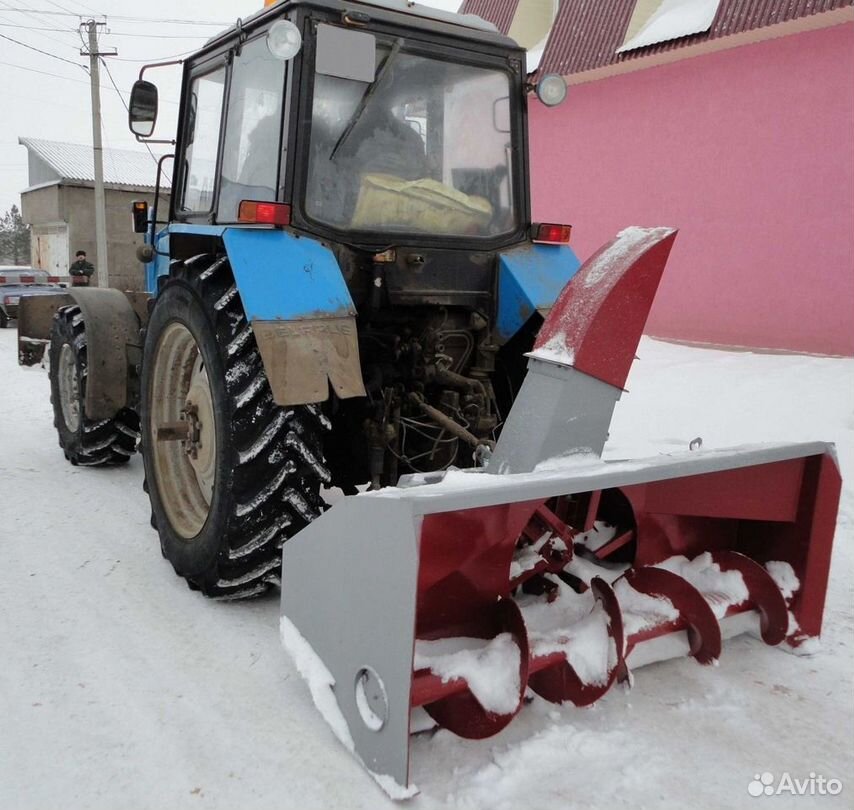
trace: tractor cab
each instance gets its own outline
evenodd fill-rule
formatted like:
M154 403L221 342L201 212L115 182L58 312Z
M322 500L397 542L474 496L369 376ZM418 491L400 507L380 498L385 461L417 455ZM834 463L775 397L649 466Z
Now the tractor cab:
M328 0L276 3L218 36L185 63L170 222L216 224L261 223L285 225L336 243L374 247L407 244L491 250L526 240L530 223L526 158L526 79L524 50L478 17L448 13L402 2L357 4ZM156 87L142 80L135 85L131 106L131 129L139 136L150 135L156 118Z

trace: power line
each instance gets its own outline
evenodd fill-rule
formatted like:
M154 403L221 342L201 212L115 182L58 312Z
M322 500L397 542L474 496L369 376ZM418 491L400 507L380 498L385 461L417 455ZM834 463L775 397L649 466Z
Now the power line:
M16 69L34 73L60 80L83 84L90 86L89 80L82 80L37 69L20 65L6 61L0 60L0 65L4 65ZM177 106L179 102L169 99L165 99L161 98L159 102ZM98 85L103 89L107 90L111 89L108 85ZM77 67L83 67L81 64Z
M107 62L101 57L99 57L100 61L103 65L106 71L113 88L121 101L127 112L130 114L129 107L114 80ZM158 165L158 158L155 156L148 143L142 142L155 164ZM164 170L163 173L165 176L171 187L171 178Z
M17 28L22 30L37 31L46 31L70 33L75 33L77 29L40 26L26 25L10 22L2 22L0 26Z
M115 15L109 15L109 18L120 21L145 23L152 22L168 24L213 26L222 28L232 25L234 22L199 21L176 19L168 19L160 20L152 18L139 17Z
M85 80L81 80L70 77L64 76L33 68L24 66L9 62L0 60L0 64L8 66L13 68L43 75L52 78L89 85L89 82ZM78 65L78 67L83 67L82 65ZM110 89L105 87L104 89Z
M168 34L140 33L117 31L109 31L104 33L109 36L122 36L142 38L169 39L203 39L207 40L209 36L200 34L192 35Z
M87 72L85 67L80 64L48 52L36 47L22 42L6 35L0 33L0 38L5 39L26 48L60 61L70 64Z
M36 22L40 25L46 25L49 21L39 17L32 13L32 10L22 9L13 9L6 0L2 0L0 3L3 6L3 10L10 11L21 14Z
M106 71L111 84L126 110L129 112L128 106L124 99L124 98L115 81L112 76L111 72L107 63L103 58L104 57L99 57L100 61L104 67Z
M95 14L101 16L120 21L147 23L212 26L223 27L231 25L233 22L224 22L178 19L161 19L136 16ZM86 16L78 13L70 12L59 12L46 9L28 9L12 8L7 6L8 10L24 13L33 12L46 15L57 16L73 16L77 17Z
M79 17L84 15L68 12L60 12L42 9L24 9L11 7L4 3L3 5L10 11L26 14L33 10L44 15L57 16L72 16Z
M22 14L36 21L41 24L45 24L46 21L41 19L37 17L31 12L33 10L21 9L15 11ZM0 4L7 10L15 10L10 7L9 3L4 0Z
M161 61L179 59L191 54L195 52L198 49L191 49L180 53L172 55L143 58L142 59L132 58L112 57L114 61L118 61L134 63L150 63L153 61Z
M60 9L64 12L68 14L78 16L82 16L75 12L58 3L53 0L46 0L49 4L55 7ZM84 8L89 10L89 11L97 16L102 16L90 9L86 5L80 4Z
M149 38L194 39L208 39L208 35L172 35L137 33L133 32L109 31L104 34L110 36L122 36L142 38ZM24 25L8 22L0 23L0 26L7 27L14 27L22 30L43 31L48 31L68 33L76 33L77 29L53 27L31 26ZM47 37L61 44L67 45L67 44L53 38Z
M0 2L0 3L5 11L12 11L23 14L23 15L36 22L41 26L45 26L47 21L43 20L24 10L12 9L7 2ZM52 42L53 42L69 47L68 43L44 33L40 33L37 35Z
M49 4L55 7L68 14L76 14L69 9L63 6L58 3L54 2L54 0L46 0Z

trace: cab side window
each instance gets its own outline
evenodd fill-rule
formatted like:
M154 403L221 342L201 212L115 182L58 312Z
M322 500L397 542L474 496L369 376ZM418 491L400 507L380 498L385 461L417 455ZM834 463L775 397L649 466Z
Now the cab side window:
M225 81L225 66L193 79L187 110L187 146L185 151L184 188L182 207L185 211L208 212L212 209L215 187L217 156Z
M269 201L275 200L282 125L282 108L286 63L271 54L266 44L266 36L244 44L233 64L229 94L218 215L220 222L236 221L240 201L245 199Z

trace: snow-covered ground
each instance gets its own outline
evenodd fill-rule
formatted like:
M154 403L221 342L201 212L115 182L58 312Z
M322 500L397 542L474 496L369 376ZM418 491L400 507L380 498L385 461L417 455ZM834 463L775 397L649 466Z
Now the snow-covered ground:
M0 807L12 810L103 808L276 808L280 810L373 810L393 805L326 727L278 638L278 600L274 597L248 604L215 604L191 592L161 557L142 487L141 459L114 470L73 469L64 460L54 437L45 371L15 366L15 330L0 330ZM632 692L616 688L592 709L559 708L537 699L499 736L480 742L463 741L446 732L414 739L412 777L422 793L408 804L413 810L540 807L580 808L701 807L850 808L854 790L854 360L712 351L644 340L614 421L607 455L622 458L684 449L698 435L706 448L762 441L835 440L846 482L836 540L821 653L811 658L795 657L745 637L727 643L719 667L701 667L689 659L656 664L638 671ZM747 785L761 772L807 780L811 774L844 781L840 796L751 797Z

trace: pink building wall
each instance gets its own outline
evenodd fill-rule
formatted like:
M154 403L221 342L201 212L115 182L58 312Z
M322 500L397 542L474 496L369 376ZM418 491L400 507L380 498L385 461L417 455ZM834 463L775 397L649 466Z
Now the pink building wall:
M552 111L533 101L530 106L533 220L573 223L573 243L581 260L627 225L676 225L680 231L646 330L655 336L710 343L854 356L854 23L845 23L571 87L565 105Z

